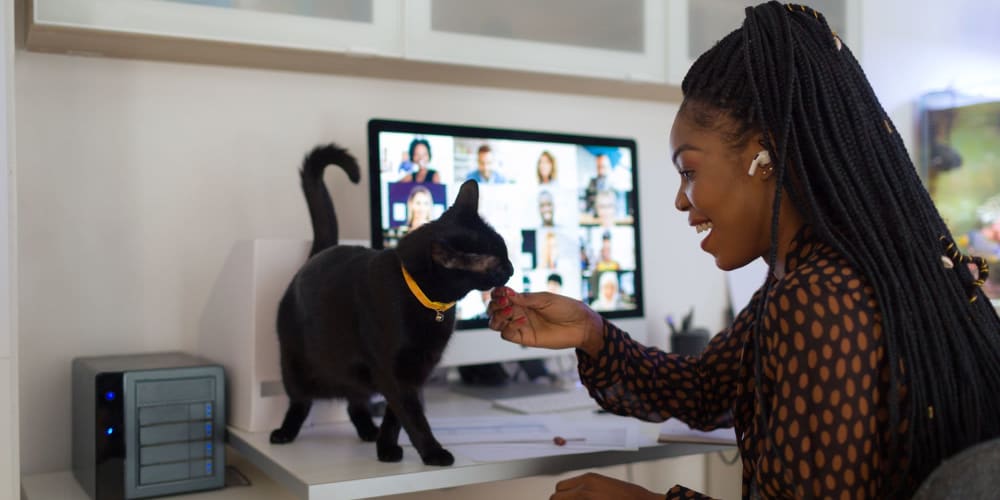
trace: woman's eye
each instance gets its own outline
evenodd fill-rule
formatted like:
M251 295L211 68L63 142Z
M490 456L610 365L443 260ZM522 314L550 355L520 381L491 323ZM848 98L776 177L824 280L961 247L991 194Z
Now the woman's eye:
M689 181L693 179L694 175L694 171L692 170L683 170L679 172L682 178Z

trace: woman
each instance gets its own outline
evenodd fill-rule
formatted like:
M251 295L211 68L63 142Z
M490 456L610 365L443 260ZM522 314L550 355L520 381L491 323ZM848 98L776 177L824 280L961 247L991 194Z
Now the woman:
M536 172L539 185L545 185L554 182L557 178L557 164L554 156L548 151L546 150L541 153L536 166Z
M598 280L597 295L589 306L596 311L613 311L621 308L621 303L617 273L613 271L601 272Z
M559 258L558 238L554 231L544 231L543 241L539 263L539 268L548 269L556 269Z
M430 144L426 139L416 138L411 141L409 148L409 155L412 166L416 170L402 177L398 182L435 183L440 183L440 174L436 170L430 169L429 165L431 158Z
M599 272L608 271L618 271L621 266L616 260L612 258L612 250L611 235L610 231L605 231L602 236L600 252L599 253L599 259L595 266L595 270Z
M431 220L431 211L433 204L432 196L429 189L421 185L417 185L413 187L407 199L407 220L406 225L409 231L415 230Z
M674 416L703 431L735 423L743 466L743 497L907 498L943 458L1000 433L1000 321L979 287L987 270L980 259L960 255L922 184L895 128L876 99L858 63L820 14L809 8L769 3L747 9L744 24L695 61L681 85L684 98L670 134L673 159L682 180L674 203L698 232L709 231L700 246L726 271L764 257L770 266L769 277L729 328L715 337L699 358L645 349L582 303L548 294L517 294L506 288L495 289L489 309L490 325L506 339L528 346L555 348L577 347L581 378L600 405L613 412L657 422ZM662 498L662 494L591 473L559 483L552 498ZM697 495L677 485L666 498L691 498ZM966 265L970 259L980 265L976 277Z

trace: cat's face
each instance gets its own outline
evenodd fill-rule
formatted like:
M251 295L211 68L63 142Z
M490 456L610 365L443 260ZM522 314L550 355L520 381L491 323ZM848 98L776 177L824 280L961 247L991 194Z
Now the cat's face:
M502 237L478 215L478 184L474 181L466 181L462 186L454 204L435 222L422 229L425 237L430 236L431 257L438 266L443 269L447 279L452 283L468 290L474 289L485 290L505 284L513 273L513 267L509 259L506 244Z

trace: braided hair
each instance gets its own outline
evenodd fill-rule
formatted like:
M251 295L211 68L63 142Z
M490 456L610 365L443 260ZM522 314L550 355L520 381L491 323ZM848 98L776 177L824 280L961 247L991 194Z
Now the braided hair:
M819 237L867 276L880 303L890 373L888 457L891 463L906 462L903 478L895 484L885 481L882 496L908 495L944 458L1000 432L1000 319L979 288L987 270L982 260L961 255L922 183L888 115L880 105L857 60L819 12L797 5L783 5L773 1L746 9L745 23L696 60L681 84L684 98L681 108L698 126L716 129L736 148L759 133L773 161L778 188L773 205L769 264L773 269L777 256L778 215L783 191ZM761 398L760 320L755 327L757 398ZM966 264L970 259L979 265L979 275L974 277ZM762 428L767 429L768 407L762 400ZM766 299L760 302L757 318L766 310Z

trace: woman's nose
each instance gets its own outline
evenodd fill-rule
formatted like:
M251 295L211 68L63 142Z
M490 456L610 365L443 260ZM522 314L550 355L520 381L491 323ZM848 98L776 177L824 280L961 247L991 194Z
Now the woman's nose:
M690 203L685 194L683 190L679 188L677 194L675 198L675 208L679 211L684 212L690 210Z

